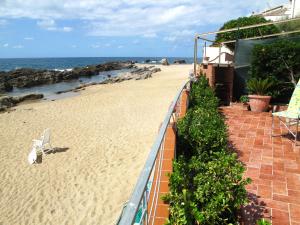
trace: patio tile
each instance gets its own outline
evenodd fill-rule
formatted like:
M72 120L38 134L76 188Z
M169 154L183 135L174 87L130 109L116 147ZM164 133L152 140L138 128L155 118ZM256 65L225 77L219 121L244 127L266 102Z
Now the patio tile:
M269 186L262 185L258 185L258 189L257 193L259 197L262 197L266 199L271 199L272 197L272 188Z
M273 167L270 165L262 164L261 166L260 173L267 174L273 174Z
M287 188L287 184L286 182L274 181L273 182L273 193L283 195L287 195L288 193Z
M280 225L289 224L289 213L285 211L278 210L273 208L272 211L272 225Z
M290 204L290 209L291 219L293 222L297 222L300 223L300 205Z
M242 214L244 217L245 224L254 224L257 218L266 218L271 220L273 224L279 224L300 225L300 147L295 147L293 138L287 136L271 137L271 129L272 119L270 113L254 113L250 111L245 111L232 107L221 107L220 110L225 116L229 132L229 140L238 154L239 160L245 165L246 169L244 176L252 178L252 183L246 186L251 203L243 207ZM274 134L287 134L285 128L279 126L279 120L275 119L275 125ZM255 218L248 218L253 214Z

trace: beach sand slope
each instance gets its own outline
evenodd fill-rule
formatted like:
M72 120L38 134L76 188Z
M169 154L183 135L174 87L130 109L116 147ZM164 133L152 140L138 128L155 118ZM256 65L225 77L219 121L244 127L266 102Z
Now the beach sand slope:
M163 72L155 73L151 79L137 81L133 80L115 84L90 86L78 96L54 101L43 101L16 106L13 112L0 114L0 224L6 225L19 224L48 224L59 225L99 224L107 225L114 224L120 213L124 203L129 197L145 162L158 131L159 125L163 120L173 99L179 88L187 78L192 65L175 65L167 67L160 66ZM38 138L46 127L51 129L51 143L56 151L47 155L40 164L30 165L26 161L32 145L32 139Z

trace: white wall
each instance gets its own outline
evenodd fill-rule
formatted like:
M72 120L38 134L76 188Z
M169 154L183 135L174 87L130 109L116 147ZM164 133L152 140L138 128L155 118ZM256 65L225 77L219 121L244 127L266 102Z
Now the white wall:
M220 62L218 57L220 53L220 48L218 47L209 47L203 48L203 63L214 63L227 64L232 63L232 61L226 61L225 58L225 54L223 53L227 53L233 55L233 52L228 49L228 48L224 46L222 47L221 48L221 53ZM206 51L206 57L210 57L209 58L207 62L204 57L205 57L205 49Z
M295 17L299 17L300 15L300 0L294 0L295 2L294 6L295 4L294 13ZM293 4L293 1L292 2Z

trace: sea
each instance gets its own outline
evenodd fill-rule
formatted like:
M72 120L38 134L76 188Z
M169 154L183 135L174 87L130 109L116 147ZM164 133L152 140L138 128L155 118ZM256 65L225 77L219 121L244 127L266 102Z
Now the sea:
M71 69L75 67L83 67L89 65L102 64L102 63L118 61L133 61L139 63L146 63L146 62L154 64L158 64L162 59L167 57L60 57L62 58L0 58L0 71L8 71L17 69L22 68L45 69L55 69L60 70L67 69ZM173 64L174 60L182 59L186 61L186 63L191 64L193 63L193 58L181 57L168 57L168 61Z
M144 63L156 64L160 64L161 60L166 57L60 57L62 58L0 58L0 71L9 71L22 68L42 69L59 70L70 70L76 67L83 67L89 65L102 64L107 62L122 61L132 61L143 64ZM101 72L101 74L90 77L82 77L77 80L72 80L64 82L53 84L42 85L28 88L14 88L13 91L9 92L8 95L13 96L19 96L34 93L40 93L44 94L44 100L55 100L78 95L79 93L73 92L69 92L60 94L56 94L56 92L64 91L69 90L78 86L82 84L93 82L99 82L103 81L108 78L108 75L112 77L118 76L121 73L126 72L122 70L117 70L115 71ZM193 64L193 58L181 57L167 57L167 60L172 64L176 60L185 60L187 64Z

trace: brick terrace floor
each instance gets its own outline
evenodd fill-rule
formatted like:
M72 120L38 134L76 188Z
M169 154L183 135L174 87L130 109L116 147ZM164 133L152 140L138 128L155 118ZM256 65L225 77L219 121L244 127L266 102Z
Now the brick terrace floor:
M245 224L255 224L256 219L264 217L272 221L272 224L289 225L300 225L300 152L299 154L300 147L295 147L291 137L287 136L277 137L271 137L271 128L272 118L270 113L256 113L249 111L244 111L236 107L223 107L219 108L225 117L229 132L229 139L233 147L238 154L240 160L245 164L246 168L245 177L250 177L252 182L247 188L250 202L243 210L243 215ZM283 126L279 129L279 120L275 120L275 134L286 134L287 132Z

